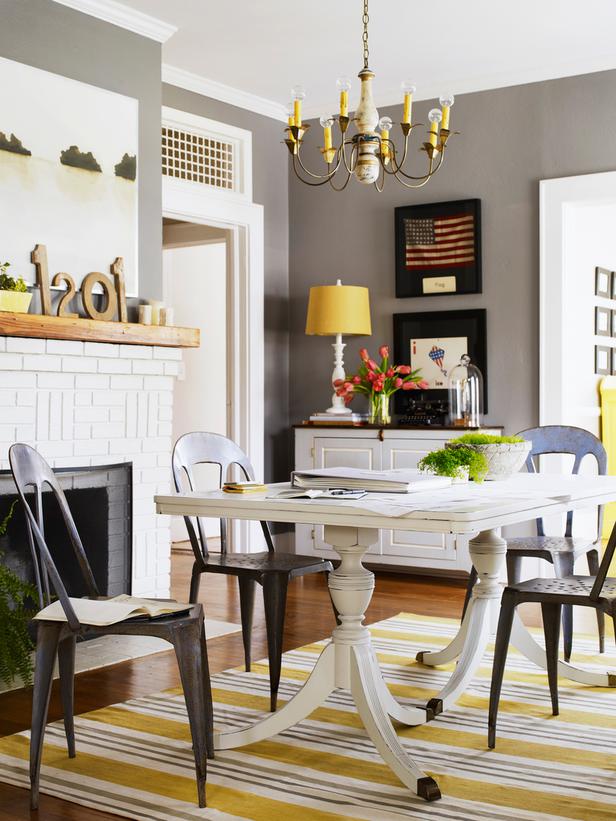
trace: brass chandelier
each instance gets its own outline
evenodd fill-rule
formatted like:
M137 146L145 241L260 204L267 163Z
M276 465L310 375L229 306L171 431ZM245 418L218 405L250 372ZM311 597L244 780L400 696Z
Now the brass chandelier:
M339 116L329 115L320 118L324 145L319 149L328 170L321 174L310 171L303 162L302 151L305 135L310 126L302 122L302 102L306 95L303 86L296 86L291 90L292 102L289 108L285 142L291 155L294 173L303 183L314 186L329 184L337 191L345 190L352 175L362 184L372 184L382 192L387 174L394 177L406 188L419 188L426 184L443 164L447 142L452 133L450 129L450 110L454 103L454 96L450 94L439 97L440 108L433 108L428 115L430 123L426 139L419 148L426 155L427 169L423 175L413 176L403 170L408 157L411 132L422 125L411 121L412 103L415 86L406 80L401 85L403 96L403 112L400 124L404 142L400 152L390 137L393 121L388 117L380 118L373 99L372 82L375 75L368 66L368 0L363 0L363 68L358 74L361 84L360 101L353 117L349 117L348 99L351 82L348 78L338 78L337 85L340 95ZM337 119L341 141L337 147L332 144L332 127ZM340 170L341 186L334 185L333 179ZM351 136L347 136L351 121L357 131Z

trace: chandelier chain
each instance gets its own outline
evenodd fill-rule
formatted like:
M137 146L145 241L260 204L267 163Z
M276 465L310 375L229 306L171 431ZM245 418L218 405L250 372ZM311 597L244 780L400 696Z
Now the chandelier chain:
M368 0L364 0L363 7L363 15L362 19L363 23L363 33L362 37L363 43L363 49L364 69L368 69L369 52L368 43L368 25L369 21L368 6Z

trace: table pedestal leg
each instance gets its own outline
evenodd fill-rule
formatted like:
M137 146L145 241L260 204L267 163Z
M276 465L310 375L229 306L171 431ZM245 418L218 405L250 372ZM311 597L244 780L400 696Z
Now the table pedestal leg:
M469 550L471 559L478 573L478 580L475 586L462 624L458 633L449 645L441 651L418 653L417 660L430 666L447 663L458 657L458 663L455 670L445 686L436 697L430 700L427 705L436 715L453 705L466 688L478 669L494 630L502 591L499 581L506 555L506 541L501 537L497 528L480 533L469 542Z
M367 628L363 625L364 615L372 597L375 576L362 565L362 559L368 548L378 540L378 530L337 526L325 526L325 539L341 557L341 564L329 577L328 583L332 599L339 613L340 623L334 630L331 643L324 649L307 681L295 696L277 712L246 729L215 734L215 749L228 749L259 741L281 732L302 720L321 704L334 689L340 688L350 691L369 736L386 762L405 785L418 795L430 801L440 798L440 791L435 781L421 770L409 756L398 739L389 716L409 725L422 724L434 716L425 706L401 706L390 693L382 677Z

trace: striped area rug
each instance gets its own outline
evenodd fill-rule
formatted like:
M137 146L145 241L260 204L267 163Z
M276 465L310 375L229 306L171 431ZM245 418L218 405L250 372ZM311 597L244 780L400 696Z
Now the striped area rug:
M189 734L183 698L177 690L118 704L76 718L78 756L69 761L61 722L48 726L41 791L83 805L134 819L197 819L275 821L304 821L429 819L433 821L488 821L580 819L587 821L616 820L616 691L561 683L561 716L551 717L546 675L512 651L503 690L497 750L486 750L486 721L491 659L486 659L480 673L456 707L425 726L397 729L406 747L422 768L437 779L444 798L429 805L409 793L382 761L360 725L347 692L337 692L305 721L278 737L236 750L219 752L208 768L207 809L198 810ZM381 665L393 694L400 699L428 699L446 682L451 666L433 670L413 662L417 650L443 647L455 633L457 622L402 614L370 627ZM268 706L267 665L258 663L251 675L233 669L214 677L217 725L235 728L257 719ZM27 787L28 733L0 739L0 780ZM324 641L284 654L281 700L290 698L308 675ZM596 638L576 636L574 660L595 668L616 667L616 656L611 639L607 656L596 656Z

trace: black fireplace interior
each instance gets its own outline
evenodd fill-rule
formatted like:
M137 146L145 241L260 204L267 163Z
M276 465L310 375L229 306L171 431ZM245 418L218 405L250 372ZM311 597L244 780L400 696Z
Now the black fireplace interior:
M132 463L79 468L62 468L55 471L63 488L101 595L111 596L131 592L132 528ZM52 492L44 492L43 499L46 540L55 563L70 595L77 597L87 594L60 511ZM5 535L0 541L1 560L17 573L22 579L34 582L34 569L27 534L24 511L18 503ZM0 522L17 496L13 480L9 471L0 471Z

